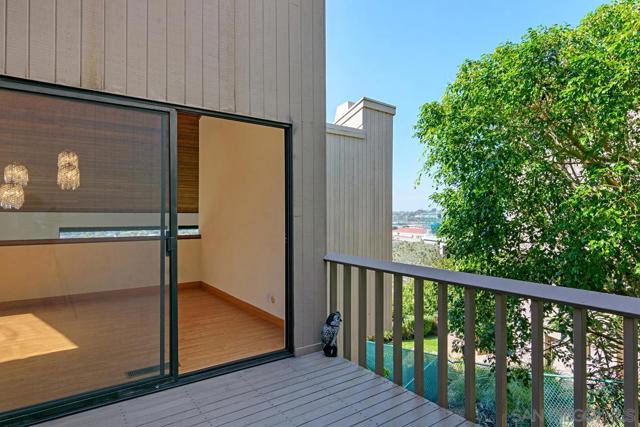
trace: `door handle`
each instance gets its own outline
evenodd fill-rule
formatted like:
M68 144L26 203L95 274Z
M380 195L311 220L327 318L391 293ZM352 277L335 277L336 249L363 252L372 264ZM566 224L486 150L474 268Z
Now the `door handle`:
M175 237L166 237L166 251L167 255L172 253L176 251L177 249L177 238Z

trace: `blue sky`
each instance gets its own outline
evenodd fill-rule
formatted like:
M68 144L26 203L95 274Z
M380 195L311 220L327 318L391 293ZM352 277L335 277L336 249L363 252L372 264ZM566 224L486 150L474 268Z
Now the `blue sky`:
M577 24L582 16L606 1L600 0L410 0L326 0L327 50L327 120L332 122L336 106L347 100L355 101L366 96L396 105L397 109L394 125L393 210L413 210L431 206L428 196L434 191L429 179L416 189L414 185L420 167L421 147L413 137L413 128L421 103L439 99L448 82L453 81L458 67L465 58L476 58L506 41L518 41L529 27L559 23Z

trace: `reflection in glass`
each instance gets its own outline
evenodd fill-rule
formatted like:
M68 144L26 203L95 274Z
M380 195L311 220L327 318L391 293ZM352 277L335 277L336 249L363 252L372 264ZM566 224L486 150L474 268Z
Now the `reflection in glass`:
M122 240L61 243L61 229L84 227L127 227L144 225L158 230L162 229L163 169L161 160L168 157L168 115L164 113L0 89L0 165L10 165L18 158L28 169L17 164L4 171L7 182L0 192L3 208L0 212L0 376L0 412L11 410L160 375L162 339L161 295L164 272L161 259L164 249L159 235L141 240ZM79 158L82 162L82 187L80 183Z
M23 206L24 202L24 191L22 186L18 184L12 183L5 183L0 186L0 208L9 210L13 209L18 210Z
M27 186L29 180L28 169L23 165L12 163L5 167L4 172L4 183L11 183L19 185L23 187Z
M78 155L72 151L66 150L58 154L58 164L57 185L63 190L76 190L80 185L80 175Z

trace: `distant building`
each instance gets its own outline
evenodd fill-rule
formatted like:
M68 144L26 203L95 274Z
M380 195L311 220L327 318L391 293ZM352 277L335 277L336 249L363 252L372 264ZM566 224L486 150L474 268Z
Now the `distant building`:
M400 227L393 230L392 235L394 241L407 241L414 242L418 241L427 240L427 230L423 227Z

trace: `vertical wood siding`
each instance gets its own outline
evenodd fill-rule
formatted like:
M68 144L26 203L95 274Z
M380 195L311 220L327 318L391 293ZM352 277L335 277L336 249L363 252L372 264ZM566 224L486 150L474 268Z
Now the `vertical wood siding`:
M55 35L56 21L55 9L56 5L55 1L51 0L31 0L30 4L29 19L30 23L29 30L29 70L34 79L41 80L53 80L55 76L56 39Z
M350 118L339 123L348 125L335 131L329 126L327 133L327 251L384 260L392 260L392 169L393 115L367 107L365 103L357 103ZM368 272L367 310L367 335L373 335L375 320L374 312L375 302L374 277L373 272ZM391 329L391 278L387 274L384 279L384 330ZM357 312L358 287L357 282L351 288L352 313ZM357 342L354 334L351 345L357 358ZM356 319L352 317L352 330L358 330ZM338 273L338 283L342 285L342 269ZM342 292L338 292L339 304L342 308Z
M100 88L104 87L104 74L105 42L104 38L105 34L105 29L104 25L105 21L105 0L84 0L82 4L82 17L81 40L82 49L81 54L81 86L88 88ZM149 50L151 55L153 51L151 44ZM150 37L156 35L150 32ZM161 0L157 1L161 4Z
M167 0L155 0L148 3L147 16L148 22L147 30L148 34L147 71L147 98L163 101L167 99Z
M312 348L319 340L319 333L325 310L325 272L322 258L326 251L325 114L325 0L0 0L0 74L198 107L293 123L295 334L295 346L301 349Z
M127 66L126 62L127 44L127 7L126 0L109 0L105 2L104 22L105 28L104 34L105 36L104 88L98 86L92 89L103 90L114 93L125 93L126 89L126 70ZM102 70L96 70L99 75Z
M28 64L29 60L29 3L22 0L6 0L6 32L0 36L6 39L1 41L6 45L5 62L6 73L22 78L30 76Z

